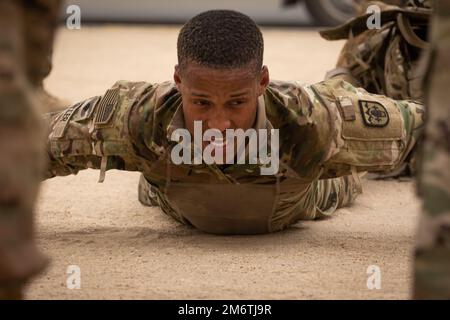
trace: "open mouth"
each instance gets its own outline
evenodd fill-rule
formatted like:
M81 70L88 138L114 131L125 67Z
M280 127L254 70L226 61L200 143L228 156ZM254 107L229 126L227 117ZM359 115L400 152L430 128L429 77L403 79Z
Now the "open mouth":
M213 142L212 140L211 143L216 148L224 148L227 144L228 142L229 141L223 138L214 138Z

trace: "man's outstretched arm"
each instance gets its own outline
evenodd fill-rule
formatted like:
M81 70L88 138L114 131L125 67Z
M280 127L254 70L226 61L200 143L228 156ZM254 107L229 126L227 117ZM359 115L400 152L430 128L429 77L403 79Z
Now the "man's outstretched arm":
M300 88L302 92L298 102L306 95L308 101L305 105L310 104L307 108L291 108L297 116L295 120L300 126L292 126L292 131L289 137L293 142L287 145L292 147L287 157L291 159L291 167L303 177L312 171L316 177L318 173L322 179L339 177L363 171L388 173L398 169L406 161L410 161L410 156L414 151L422 134L425 110L423 105L414 101L394 100L382 95L371 94L362 88L358 88L340 79L331 79L312 85L307 85Z
M322 164L324 169L323 178L341 176L357 171L388 172L397 169L406 161L411 161L410 157L415 151L418 143L423 133L423 122L425 114L425 107L420 103L408 100L394 100L382 95L371 94L361 88L357 88L341 80L328 80L313 86L314 93L322 105L326 105L329 112L330 145L327 156Z
M75 104L63 111L45 115L45 120L48 130L47 142L46 146L48 157L48 166L43 178L47 179L56 176L62 176L79 173L78 171L86 168L101 169L101 179L105 171L111 169L134 171L139 170L136 161L134 141L129 129L132 109L138 103L143 103L139 100L145 92L152 90L151 85L143 83L118 82L102 96L93 97Z

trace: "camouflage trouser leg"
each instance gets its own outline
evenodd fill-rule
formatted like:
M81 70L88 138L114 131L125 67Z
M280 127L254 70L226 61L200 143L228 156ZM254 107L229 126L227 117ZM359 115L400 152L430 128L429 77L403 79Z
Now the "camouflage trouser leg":
M417 299L450 299L450 105L450 92L448 86L450 79L450 35L448 31L450 27L450 3L446 0L438 0L434 2L435 6L433 21L431 53L429 57L428 77L426 81L426 87L428 107L428 115L423 146L421 164L419 171L419 192L423 199L423 211L419 225L414 264L414 284L413 297Z
M329 216L335 212L339 208L349 206L354 202L358 194L355 181L351 175L337 178L319 180L313 183L311 191L300 199L297 205L299 214L295 220L310 220L324 218Z
M319 218L328 216L333 213L337 209L343 207L350 206L359 194L357 190L355 181L352 176L339 177L339 178L319 180L317 184L316 203L316 210L317 210L315 218Z
M158 206L158 202L157 197L154 190L152 186L148 183L143 174L141 174L138 186L138 199L142 205L153 207L154 206Z
M438 105L430 104L429 117L429 123L423 149L422 167L420 169L420 192L423 199L423 208L419 223L415 255L414 270L414 285L413 298L418 299L450 299L450 168L450 109L447 104Z
M271 219L271 227L272 231L276 231L284 229L301 220L311 220L324 218L330 216L339 208L348 206L352 204L359 193L356 182L351 175L337 178L317 180L310 184L308 188L305 192L295 193L289 192L285 193L281 193L278 205Z
M158 190L151 185L146 179L143 174L141 174L138 186L138 198L139 202L145 206L152 207L159 207L163 212L176 220L183 224L190 225L192 224L181 215L173 210L167 202L162 194L160 194Z
M29 32L33 32L40 29L40 20L33 26L25 28L25 6L28 11L33 4L39 5L46 1L26 1L4 0L0 2L0 160L0 299L11 298L21 298L23 285L32 277L41 271L47 263L47 259L39 253L34 243L33 218L34 203L36 199L43 169L43 132L40 118L28 77L29 69L25 61L25 52L31 55L30 48L26 43Z

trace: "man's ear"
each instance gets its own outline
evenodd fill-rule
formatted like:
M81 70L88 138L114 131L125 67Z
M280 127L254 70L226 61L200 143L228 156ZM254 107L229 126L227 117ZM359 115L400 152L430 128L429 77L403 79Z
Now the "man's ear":
M259 95L265 94L264 93L266 89L269 84L270 80L269 73L267 66L264 65L261 70L259 86Z
M180 69L179 65L175 65L173 78L175 83L178 90L179 92L180 90L181 80Z

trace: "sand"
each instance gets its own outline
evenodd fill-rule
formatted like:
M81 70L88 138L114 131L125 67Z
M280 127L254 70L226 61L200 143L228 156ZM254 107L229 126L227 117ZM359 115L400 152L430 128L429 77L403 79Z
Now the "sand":
M75 176L53 178L43 183L37 209L37 234L39 246L52 259L50 267L30 284L27 297L31 299L406 299L410 296L412 251L420 204L415 195L415 186L413 181L376 181L364 179L364 192L352 207L338 210L332 218L320 221L300 222L284 232L259 236L213 236L182 225L165 216L158 208L143 207L137 200L138 173L109 171L103 184L97 184L98 171L86 170ZM54 55L54 70L45 83L51 92L74 102L92 96L101 94L118 79L156 81L171 80L176 57L176 39L178 27L154 26L116 26L85 26L80 30L60 29ZM326 42L312 29L283 29L263 28L266 46L265 59L273 79L313 82L322 80L326 71L334 65L342 42ZM67 289L67 268L71 265L79 265L81 273L81 289ZM381 288L370 290L367 286L367 268L373 265L379 266L381 273Z

